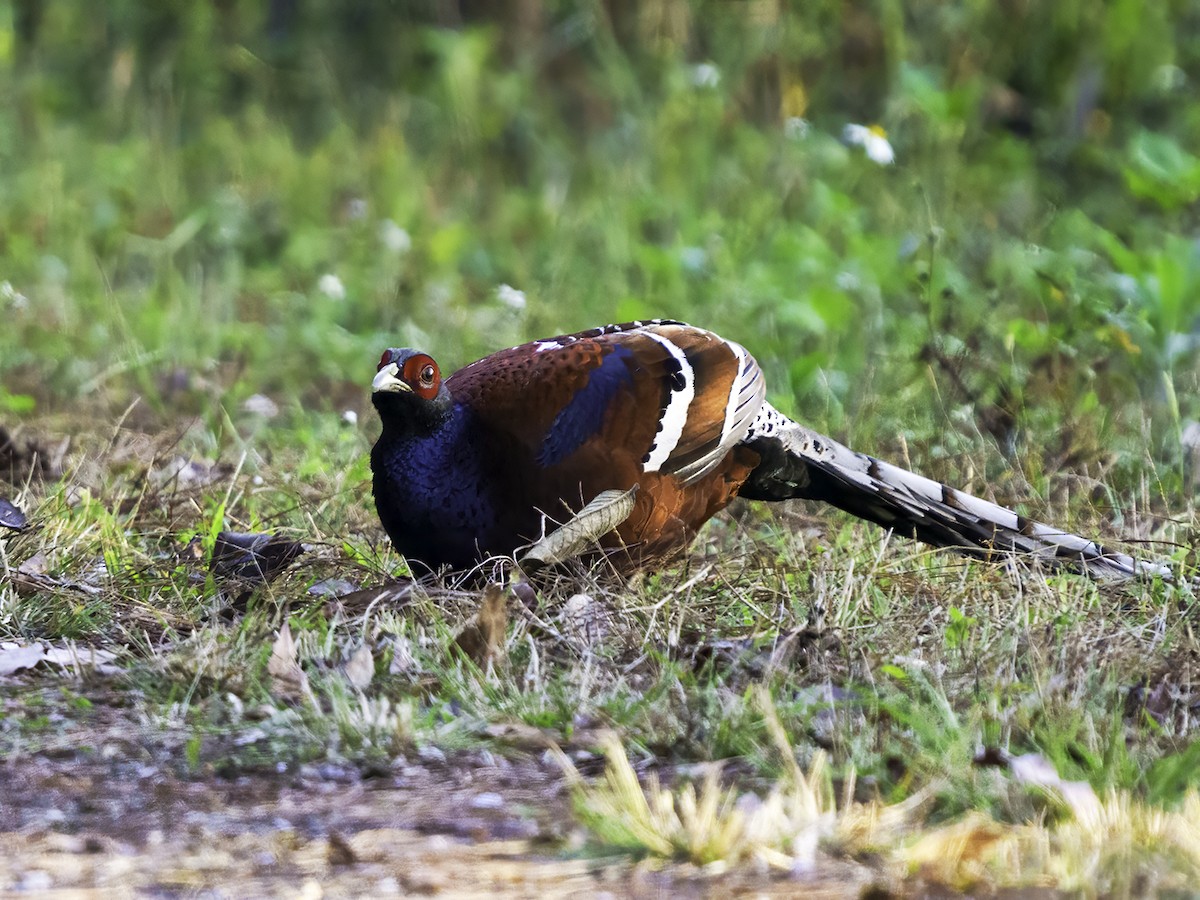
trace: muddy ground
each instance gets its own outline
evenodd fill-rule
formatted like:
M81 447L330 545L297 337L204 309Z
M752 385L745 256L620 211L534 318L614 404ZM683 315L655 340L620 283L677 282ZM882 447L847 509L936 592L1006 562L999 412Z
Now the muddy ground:
M855 896L874 882L867 867L828 859L817 872L783 874L751 871L722 874L598 853L574 824L564 781L556 766L538 753L517 751L507 758L487 751L423 752L375 773L329 764L236 773L187 762L186 735L145 723L114 694L112 706L96 693L86 717L46 714L47 679L30 676L0 682L6 753L0 764L0 894L75 897L324 897L433 895L445 897L702 897L750 894L756 896ZM19 737L28 697L39 695L37 735Z

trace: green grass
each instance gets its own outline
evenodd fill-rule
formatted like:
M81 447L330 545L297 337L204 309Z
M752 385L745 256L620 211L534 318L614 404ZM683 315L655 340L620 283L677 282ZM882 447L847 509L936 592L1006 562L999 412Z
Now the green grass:
M194 773L225 773L326 760L377 769L421 748L529 753L551 740L590 760L611 731L636 763L673 776L700 762L725 761L728 780L759 791L823 754L863 802L932 797L921 821L937 824L978 812L1008 824L1043 814L1035 791L973 761L984 748L1043 755L1063 776L1169 808L1197 784L1195 601L1188 590L1155 583L1115 589L1022 567L988 567L890 538L824 510L739 508L708 527L682 565L617 584L590 576L539 584L536 610L513 601L503 657L481 670L449 647L481 596L462 584L429 585L404 599L353 605L311 589L331 578L370 588L406 571L373 517L366 455L377 430L366 383L384 346L422 345L449 370L495 348L596 323L662 315L688 319L746 344L765 368L772 402L822 431L1043 519L1194 565L1194 450L1182 435L1200 417L1195 236L1200 107L1177 79L1200 78L1183 11L1170 4L1057 4L1063 14L917 3L861 23L838 3L753 15L662 1L635 24L547 4L548 27L518 53L506 29L477 23L455 31L382 13L377 46L318 3L287 46L270 44L255 16L224 22L215 7L143 17L117 3L104 41L76 13L56 8L28 60L15 31L0 20L0 170L0 423L47 459L69 437L61 477L39 477L0 454L0 490L31 513L33 530L0 533L0 640L113 650L120 675L25 673L3 687L0 754L58 747L102 704L125 708ZM306 544L300 560L250 596L207 571L218 531L270 531ZM839 140L846 121L884 124L898 163L882 168ZM271 673L272 650L286 621L305 688ZM763 687L793 753L783 761L757 694ZM1030 135L996 110L1012 90ZM504 283L526 292L522 309L500 299ZM716 85L695 83L700 61L721 73ZM1095 98L1083 96L1095 59L1103 70ZM254 395L270 397L278 414L255 412ZM810 128L800 139L785 120L804 115Z

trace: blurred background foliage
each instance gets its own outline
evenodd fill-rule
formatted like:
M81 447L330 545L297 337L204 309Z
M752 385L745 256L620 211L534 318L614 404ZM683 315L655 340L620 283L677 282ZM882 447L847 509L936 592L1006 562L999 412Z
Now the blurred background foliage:
M986 0L949 4L936 0L703 0L509 0L203 0L85 4L11 0L0 4L0 408L7 419L81 408L115 414L137 394L147 428L195 415L217 430L250 394L272 396L292 420L367 408L366 385L382 347L423 345L449 369L508 343L601 323L653 316L680 317L744 342L764 364L778 406L883 453L919 444L932 471L974 452L998 472L1020 457L1028 473L1093 467L1136 484L1150 459L1173 486L1187 475L1183 431L1197 411L1200 157L1200 5L1192 0ZM882 126L897 162L881 166L841 139L846 123Z

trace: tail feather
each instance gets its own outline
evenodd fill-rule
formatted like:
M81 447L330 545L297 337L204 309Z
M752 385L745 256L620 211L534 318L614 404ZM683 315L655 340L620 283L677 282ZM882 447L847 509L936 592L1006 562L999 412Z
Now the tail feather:
M749 499L773 500L807 498L823 501L898 533L940 547L951 547L976 557L989 558L1001 553L1023 554L1101 579L1157 578L1176 581L1172 568L1165 563L1139 560L1127 554L1112 551L1087 538L1031 520L1014 511L856 451L790 420L764 403L764 410L745 440L763 459L739 493Z

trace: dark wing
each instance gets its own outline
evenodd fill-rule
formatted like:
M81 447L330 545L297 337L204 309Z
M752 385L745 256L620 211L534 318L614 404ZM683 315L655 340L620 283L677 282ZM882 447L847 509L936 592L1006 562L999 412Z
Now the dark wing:
M711 471L745 435L763 402L765 390L759 366L742 347L707 331L672 321L616 325L533 342L493 354L456 372L446 383L453 398L466 404L490 430L513 436L528 449L542 468L569 466L576 453L585 448L609 455L617 465L634 465L638 471L671 474L688 483Z

